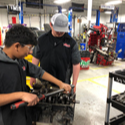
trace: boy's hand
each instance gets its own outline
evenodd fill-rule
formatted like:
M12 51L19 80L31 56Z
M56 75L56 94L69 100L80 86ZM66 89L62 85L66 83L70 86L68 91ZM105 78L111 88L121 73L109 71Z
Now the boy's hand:
M39 99L37 95L29 93L24 92L21 98L23 102L24 101L28 103L28 106L32 106L36 105L39 101Z
M33 83L36 83L36 79L34 78L30 78L30 84L33 88Z
M59 86L61 88L59 89L64 89L66 93L69 93L71 90L71 86L69 84L63 83Z

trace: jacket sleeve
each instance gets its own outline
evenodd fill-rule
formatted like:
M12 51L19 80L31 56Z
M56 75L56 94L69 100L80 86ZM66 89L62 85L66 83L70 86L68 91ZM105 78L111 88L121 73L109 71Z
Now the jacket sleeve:
M77 43L76 42L72 49L72 62L73 64L77 64L80 63L81 59L80 52L79 52Z
M40 78L41 79L45 71L40 67L37 66L31 63L26 60L25 59L26 63L26 75L32 77L36 78Z

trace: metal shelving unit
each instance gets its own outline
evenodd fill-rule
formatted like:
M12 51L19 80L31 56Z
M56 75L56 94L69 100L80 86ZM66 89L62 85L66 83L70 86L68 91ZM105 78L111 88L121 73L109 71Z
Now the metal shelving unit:
M118 70L114 72L110 72L109 75L108 85L107 96L106 110L105 115L105 125L118 125L123 122L125 121L125 113L124 115L125 111L125 104L120 102L116 100L116 97L119 95L112 96L112 92L113 78L115 82L116 81L121 84L125 84L125 69L123 70ZM124 113L122 114L117 116L111 119L109 118L110 114L110 106L111 106L121 111L122 112ZM122 94L124 93L120 93L120 95Z

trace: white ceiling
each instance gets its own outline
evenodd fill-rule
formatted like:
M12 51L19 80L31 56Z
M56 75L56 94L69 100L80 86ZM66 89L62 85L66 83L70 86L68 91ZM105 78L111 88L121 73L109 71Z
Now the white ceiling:
M44 13L44 12L48 14L49 13L54 13L57 8L58 7L46 7L45 5L43 9L34 9L26 8L24 4L24 11L27 13ZM88 0L70 0L72 1L65 4L60 5L63 7L61 8L64 8L68 10L68 9L71 5L71 2L80 3L84 3L85 6L83 7L87 8L88 4ZM101 4L104 4L109 1L114 1L112 0L93 0L92 8L94 9L98 9ZM26 1L24 0L0 0L0 4L8 5L9 4L16 4L17 1ZM58 5L53 2L55 0L43 0L43 4L45 4ZM123 0L123 4L125 4L125 0Z

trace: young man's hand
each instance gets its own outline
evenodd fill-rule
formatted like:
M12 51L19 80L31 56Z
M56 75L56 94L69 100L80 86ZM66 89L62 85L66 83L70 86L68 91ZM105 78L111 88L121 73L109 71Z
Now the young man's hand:
M63 83L59 86L61 88L59 89L64 89L66 93L69 93L71 90L71 86L69 84Z
M29 93L24 92L21 98L23 101L28 102L28 106L32 106L36 105L39 101L39 99L37 95Z
M33 83L36 83L36 79L31 77L30 80L30 84L33 88Z

